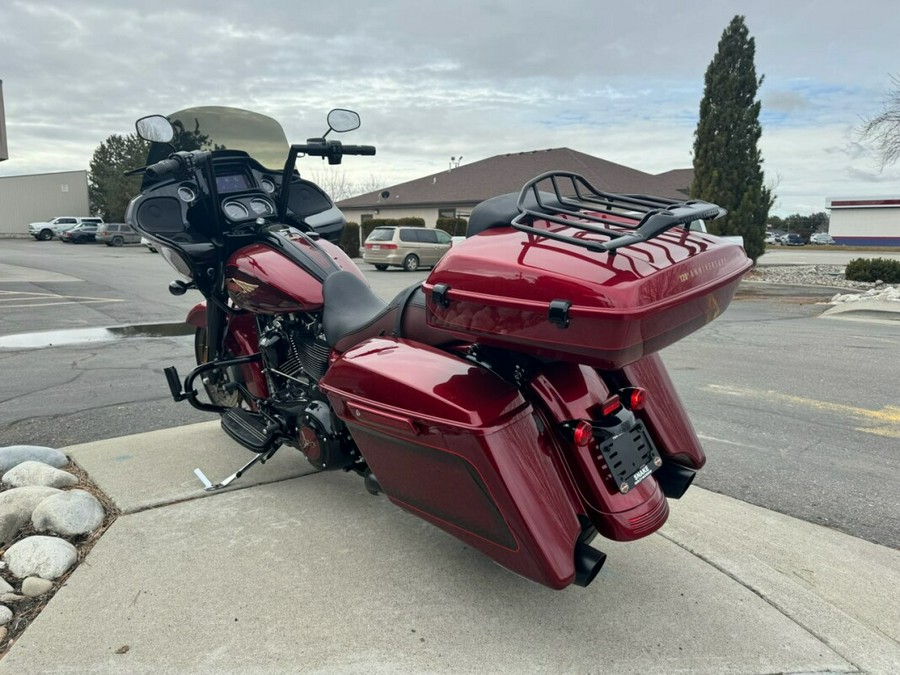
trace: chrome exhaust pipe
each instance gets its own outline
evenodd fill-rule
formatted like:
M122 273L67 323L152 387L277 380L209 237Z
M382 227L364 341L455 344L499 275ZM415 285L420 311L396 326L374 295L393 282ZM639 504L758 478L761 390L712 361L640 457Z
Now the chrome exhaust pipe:
M574 583L581 587L586 587L592 582L599 572L603 565L606 559L606 554L579 540L575 546L574 553L575 578Z

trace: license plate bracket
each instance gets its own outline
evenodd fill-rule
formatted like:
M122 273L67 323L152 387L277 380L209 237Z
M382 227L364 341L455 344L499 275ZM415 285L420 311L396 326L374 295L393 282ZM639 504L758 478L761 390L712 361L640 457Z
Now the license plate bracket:
M641 421L637 420L635 425L629 430L608 437L599 441L599 450L620 492L627 493L662 465L662 460L653 442Z

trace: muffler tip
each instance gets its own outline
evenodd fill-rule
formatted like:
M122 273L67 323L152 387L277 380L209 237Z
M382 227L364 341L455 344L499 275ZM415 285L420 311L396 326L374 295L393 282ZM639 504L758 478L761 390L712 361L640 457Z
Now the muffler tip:
M575 577L574 583L581 587L586 587L592 582L599 572L603 565L606 559L606 554L598 550L583 542L579 542L575 545L574 555Z

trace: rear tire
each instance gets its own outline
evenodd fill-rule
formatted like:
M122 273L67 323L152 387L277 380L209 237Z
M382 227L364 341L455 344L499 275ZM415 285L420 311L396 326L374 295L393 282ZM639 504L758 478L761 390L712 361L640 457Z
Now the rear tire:
M118 236L117 236L112 239L111 244L112 246L116 247L120 247L123 245L124 241L122 237Z
M384 264L374 264L375 269L379 271L384 271L388 269L388 265Z
M420 260L416 255L410 254L404 259L403 264L403 269L406 271L416 271L419 267Z

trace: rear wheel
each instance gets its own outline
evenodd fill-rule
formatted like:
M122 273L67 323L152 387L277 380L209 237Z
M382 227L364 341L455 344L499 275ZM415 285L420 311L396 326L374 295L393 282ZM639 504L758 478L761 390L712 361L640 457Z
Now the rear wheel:
M410 254L404 259L403 264L403 269L407 271L416 271L419 267L419 259L416 255Z
M119 247L123 245L124 241L122 237L120 236L116 236L111 240L111 245L115 247Z
M384 271L388 269L388 265L384 264L374 264L375 269L379 271Z
M224 387L228 380L220 370L214 370L202 379L206 391L212 404L224 407L237 407L241 405L242 397L239 390L226 391ZM196 329L195 336L195 356L197 364L200 365L208 362L209 356L207 331L205 327Z

